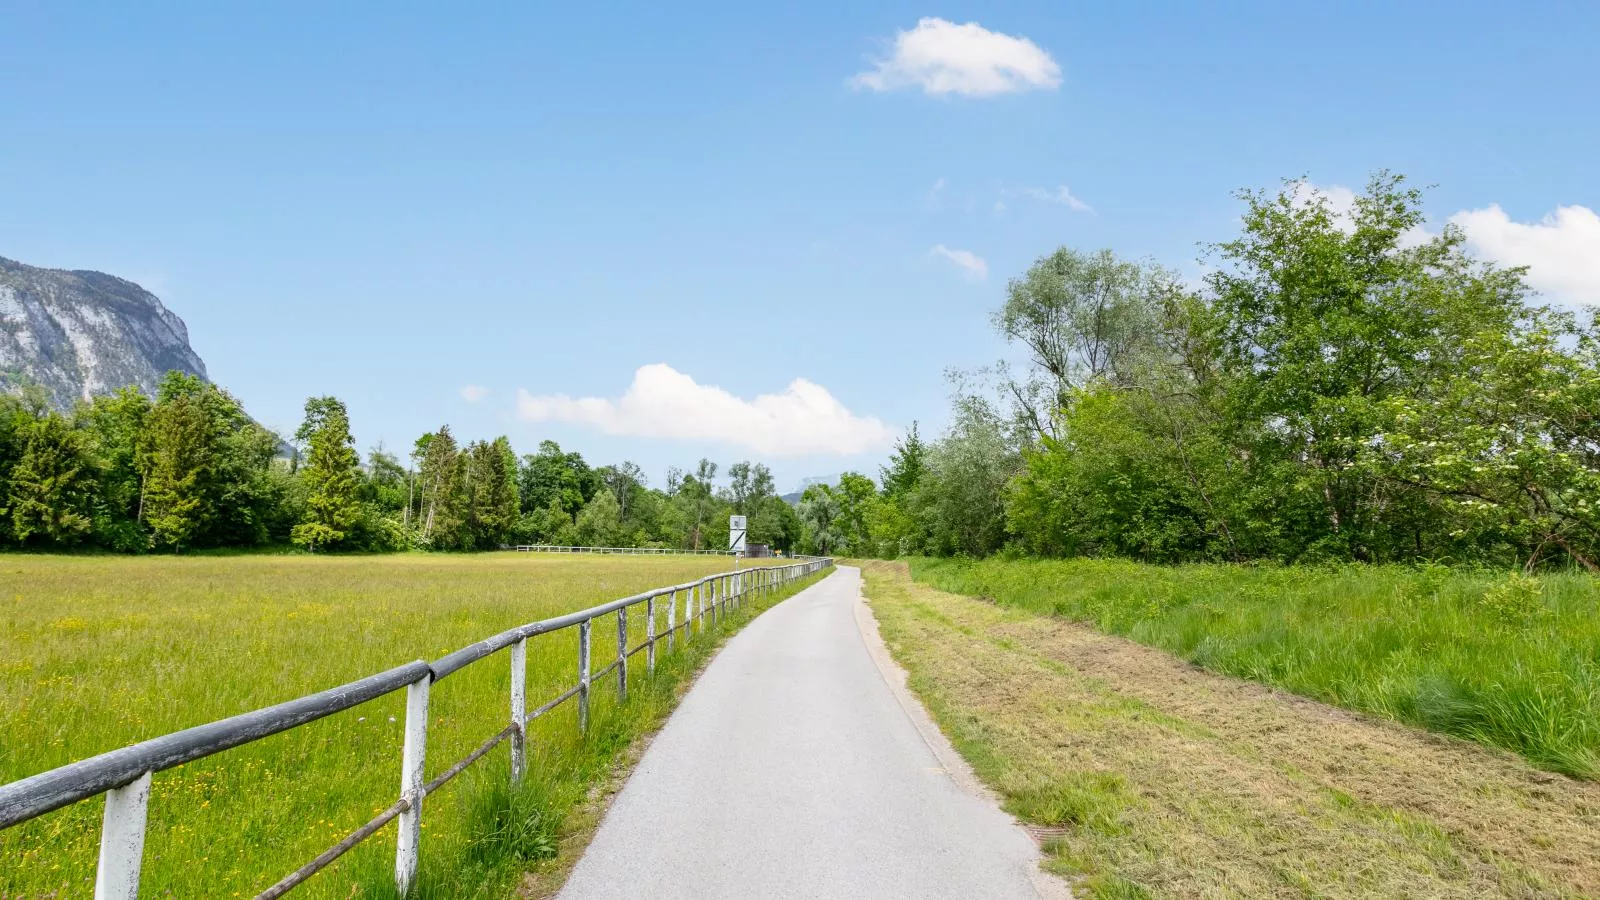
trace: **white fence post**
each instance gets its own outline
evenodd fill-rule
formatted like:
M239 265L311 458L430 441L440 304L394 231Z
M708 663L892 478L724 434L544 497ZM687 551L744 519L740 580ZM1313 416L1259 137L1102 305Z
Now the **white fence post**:
M656 631L656 595L651 595L646 601L646 610L647 614L645 636L647 647L647 671L652 677L655 671L656 657L655 637Z
M510 698L512 723L515 727L511 737L511 777L513 786L520 784L524 776L526 767L526 651L527 638L523 638L512 645L510 657L511 661L511 677Z
M591 640L592 620L586 618L579 626L579 703L578 712L580 733L587 732L589 718L590 670Z
M627 700L628 682L628 608L624 606L617 610L617 640L618 696L619 702Z
M405 732L403 749L401 795L409 805L398 817L398 837L395 874L398 893L404 898L415 881L420 853L420 830L423 801L424 771L429 694L432 676L430 672L407 686Z
M669 653L673 650L676 634L675 616L677 603L677 589L670 592L666 621L667 633L667 649Z
M135 900L138 893L149 798L153 773L145 772L131 783L105 792L105 807L95 889L95 900Z

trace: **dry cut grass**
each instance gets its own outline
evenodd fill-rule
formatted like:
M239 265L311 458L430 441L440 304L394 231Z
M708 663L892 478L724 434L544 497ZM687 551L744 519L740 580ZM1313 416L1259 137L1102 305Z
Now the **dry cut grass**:
M1538 770L1509 753L1354 713L1204 670L1154 649L1052 617L939 591L912 581L903 563L868 563L866 590L887 642L939 724L1013 813L1051 835L1049 867L1073 878L1080 897L1555 897L1600 895L1600 785Z

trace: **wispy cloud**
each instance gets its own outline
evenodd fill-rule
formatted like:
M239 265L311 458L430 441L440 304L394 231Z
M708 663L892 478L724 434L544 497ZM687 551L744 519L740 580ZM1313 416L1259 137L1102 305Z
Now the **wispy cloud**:
M1052 189L1034 187L1024 188L1022 194L1041 202L1063 205L1077 212L1093 213L1093 208L1072 193L1067 186L1062 185Z
M584 424L611 435L727 444L772 457L848 455L884 450L893 443L894 431L877 418L854 415L822 386L798 377L781 392L744 399L716 386L698 384L693 378L664 364L640 366L627 390L617 399L593 397L573 398L563 394L536 395L519 388L517 405L520 417L531 422L557 421Z
M988 271L988 264L984 259L967 250L950 248L940 243L931 249L930 254L945 258L963 270L970 279L980 281L986 278Z
M1027 38L990 31L974 22L959 25L940 18L924 17L910 30L897 33L889 57L873 60L874 67L851 78L849 83L858 89L877 91L917 88L930 95L988 96L1030 90L1056 88L1061 82L1060 67L1047 52Z
M489 395L489 389L483 386L470 384L460 388L460 395L466 400L471 403L477 403Z

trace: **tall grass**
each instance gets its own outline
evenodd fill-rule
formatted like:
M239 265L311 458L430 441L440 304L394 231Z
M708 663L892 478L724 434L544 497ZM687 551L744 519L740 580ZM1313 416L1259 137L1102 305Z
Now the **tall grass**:
M1111 560L1019 561L915 560L912 576L947 591L991 598L999 603L1080 621L1173 653L1211 670L1260 681L1295 693L1517 752L1539 767L1583 778L1600 778L1600 580L1577 573L1539 577L1430 567L1244 567L1221 565L1163 567Z
M137 558L0 556L0 783L147 738L301 696L417 658L433 659L508 627L722 570L727 559L687 557L553 557L508 554L475 556ZM404 702L402 693L155 776L143 878L146 896L250 896L322 851L394 800L398 792ZM614 676L597 687L590 734L578 737L572 702L530 728L530 775L522 791L510 793L505 745L425 801L421 896L502 896L527 863L552 853L560 821L633 737L659 722L672 705L676 687L710 651L705 639L662 659L654 682L643 679L644 655L635 656L629 703L615 704ZM89 896L103 804L88 800L0 833L0 896ZM510 661L503 652L451 676L432 691L426 776L433 777L507 723ZM393 827L389 827L314 878L302 891L311 898L392 895ZM576 633L573 629L536 638L529 644L528 699L532 708L576 681ZM616 642L613 617L595 623L595 669L611 661ZM643 615L629 616L635 643L643 637Z

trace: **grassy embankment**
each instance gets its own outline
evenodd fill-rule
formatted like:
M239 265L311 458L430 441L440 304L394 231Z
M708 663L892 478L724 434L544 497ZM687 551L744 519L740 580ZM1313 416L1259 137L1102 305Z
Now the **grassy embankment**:
M1244 568L1220 565L1163 567L1100 560L987 562L932 560L913 564L914 577L942 590L993 599L1000 604L1077 621L1168 651L1210 670L1266 683L1308 697L1510 750L1540 767L1581 778L1600 778L1600 581L1583 573L1542 577L1393 567L1303 568Z
M133 558L14 556L0 560L0 783L134 742L324 689L416 658L433 659L508 627L726 569L729 560L712 557L556 557L506 554L474 556ZM306 861L393 801L398 787L404 693L155 776L142 884L150 896L250 896ZM615 704L614 677L596 689L590 735L578 738L572 702L530 728L530 777L515 797L507 790L508 750L504 745L431 797L424 808L423 896L506 896L522 871L555 854L563 820L633 739L657 726L674 705L679 688L715 645L711 634L659 662L655 681L644 680L644 655L636 656L628 704ZM102 804L89 800L0 833L0 896L90 895ZM510 668L504 652L441 681L431 698L427 775L431 778L506 724ZM391 825L298 891L310 897L391 896L394 835ZM576 632L570 630L530 641L528 681L530 709L576 679ZM615 624L609 617L595 625L595 669L615 653ZM644 635L642 614L629 619L635 642Z
M1313 571L1209 567L1159 568L1109 562L917 562L914 583L900 564L868 564L868 594L887 641L943 729L1012 812L1033 824L1056 829L1049 866L1076 879L1080 896L1330 896L1507 897L1600 895L1600 784L1542 771L1511 754L1339 709L1196 668L1166 653L1103 632L1119 633L1213 669L1520 751L1541 767L1595 774L1596 585L1582 576L1545 578L1538 594L1501 576L1380 569Z

